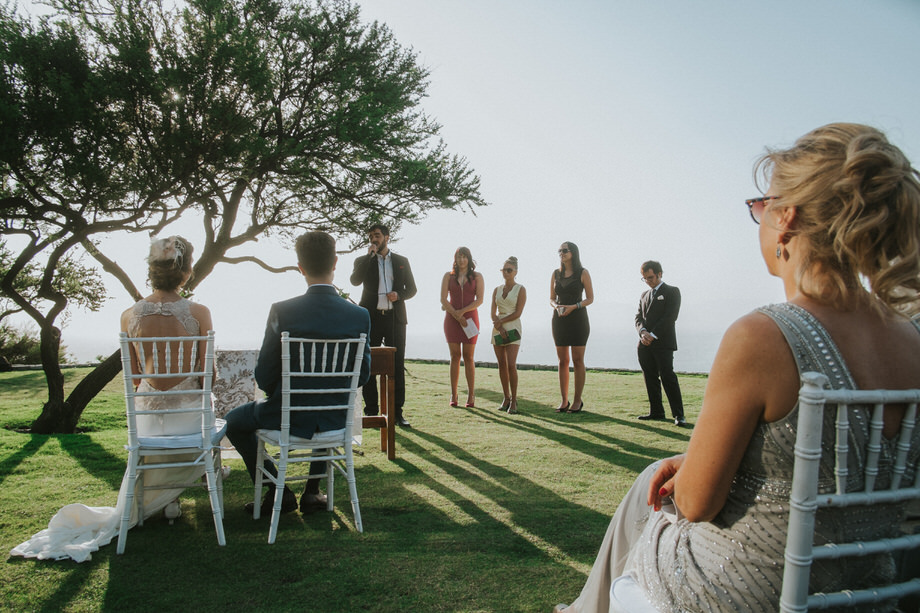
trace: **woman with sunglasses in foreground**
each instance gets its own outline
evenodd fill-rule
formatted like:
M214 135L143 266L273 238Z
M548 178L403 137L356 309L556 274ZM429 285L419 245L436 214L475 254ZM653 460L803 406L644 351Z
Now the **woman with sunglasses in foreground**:
M584 357L586 345L590 332L590 327L586 309L593 301L593 288L590 275L582 266L578 246L571 242L564 242L559 249L560 266L552 275L550 296L553 309L552 332L557 353L561 400L557 413L578 413L585 407L582 398L586 375ZM574 372L574 396L570 405L568 398L570 353Z
M511 414L517 414L517 396L518 376L516 366L522 331L520 318L526 302L526 289L515 281L518 270L518 261L515 256L511 256L505 261L501 271L504 283L493 291L491 306L491 315L494 327L492 331L492 342L497 361L503 393L503 400L498 410Z
M633 589L659 611L778 611L797 420L796 406L801 372L817 371L827 375L834 389L920 388L920 323L909 318L917 314L920 285L920 177L903 154L874 128L852 124L831 124L808 133L787 150L768 151L756 165L756 176L769 186L765 196L747 202L758 228L760 249L768 272L782 281L788 302L761 308L739 319L728 329L714 359L701 410L686 453L655 463L641 474L617 510L581 597L564 611L608 611L610 590ZM832 560L812 566L810 592L858 588L870 578L891 581L895 568L890 553L841 562ZM875 538L897 529L904 505L892 504L889 517L867 516L867 510L853 507L821 510L816 518L816 535L839 533ZM902 406L886 406L882 455L893 454ZM859 411L850 423L850 437L858 441L866 436L867 423ZM918 465L919 427L913 433L908 472ZM891 602L853 610L892 610ZM827 428L824 442L833 442L834 428ZM914 474L904 474L903 483L913 483ZM890 468L877 478L888 481Z

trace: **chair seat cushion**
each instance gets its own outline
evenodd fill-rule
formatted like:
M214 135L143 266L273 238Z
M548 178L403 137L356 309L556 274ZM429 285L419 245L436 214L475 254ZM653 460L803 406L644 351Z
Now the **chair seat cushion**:
M339 445L343 443L345 436L345 428L341 429L316 432L312 438L303 438L292 435L290 437L290 443L294 445L308 447L320 446L325 444L332 445ZM281 432L277 430L271 430L261 429L256 431L257 436L270 444L277 446L280 444L280 440Z
M142 448L161 449L196 448L200 448L201 440L201 431L184 434L152 436L138 436L138 442ZM226 420L217 417L214 421L214 430L212 434L211 441L213 445L219 445L226 433L227 424Z
M657 609L649 602L645 593L631 575L627 574L616 578L612 581L610 591L610 605L609 612L614 613L658 613Z

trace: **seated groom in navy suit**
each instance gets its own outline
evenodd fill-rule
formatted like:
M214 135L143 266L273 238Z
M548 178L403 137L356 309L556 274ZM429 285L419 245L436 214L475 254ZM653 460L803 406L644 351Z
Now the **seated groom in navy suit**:
M268 397L236 407L227 414L227 436L244 460L250 477L254 479L257 448L256 429L280 429L281 403L281 332L286 331L294 337L333 339L338 338L358 338L362 333L370 335L370 318L367 310L340 297L332 284L336 260L334 239L328 233L316 231L301 235L296 242L298 266L309 287L305 294L272 305L255 371L255 380ZM311 439L314 433L345 428L346 416L340 411L295 412L291 418L291 435ZM303 513L326 507L326 496L319 492L319 479L309 479L300 502L300 509ZM285 485L281 513L291 512L298 507L295 494ZM359 385L364 384L370 377L370 343L365 345ZM274 486L270 485L261 503L261 513L270 517L274 496ZM311 462L310 475L324 474L326 469L324 462ZM251 513L254 505L251 501L245 507ZM267 462L266 467L275 472Z

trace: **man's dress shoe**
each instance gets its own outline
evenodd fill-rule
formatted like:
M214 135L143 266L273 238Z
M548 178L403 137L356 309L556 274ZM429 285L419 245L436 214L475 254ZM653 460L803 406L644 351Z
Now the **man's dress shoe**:
M327 507L327 495L320 493L303 493L299 505L301 514L307 514L319 510L325 510Z
M285 486L282 497L281 506L281 514L292 512L298 508L296 496L289 488ZM271 515L273 507L275 490L270 488L264 496L260 506L260 516ZM247 502L244 507L245 511L250 514L254 512L254 502Z
M674 418L674 424L679 427L686 427L687 423L683 417L676 417L678 418Z
M650 414L638 416L638 420L649 421L668 421L664 415L659 416Z
M397 425L398 425L403 428L410 428L412 427L410 423L402 416L401 416L396 420Z

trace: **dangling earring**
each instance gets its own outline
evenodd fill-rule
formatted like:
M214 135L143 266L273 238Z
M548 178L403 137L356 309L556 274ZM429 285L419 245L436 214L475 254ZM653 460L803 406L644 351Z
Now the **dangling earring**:
M782 245L783 244L779 243L777 245L775 254L777 259L781 258L782 252Z

